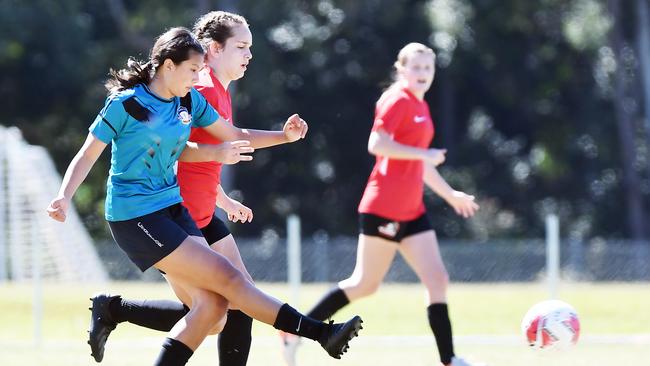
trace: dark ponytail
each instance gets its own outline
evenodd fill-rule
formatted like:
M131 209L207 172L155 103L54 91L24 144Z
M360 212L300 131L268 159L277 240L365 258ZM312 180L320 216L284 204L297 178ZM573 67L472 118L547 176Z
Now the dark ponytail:
M147 85L150 83L155 71L151 62L147 62L143 64L131 57L129 57L126 68L117 71L111 68L109 72L110 77L105 84L105 86L111 96L112 95L124 90L132 88L138 84L143 84Z
M116 71L112 68L109 73L109 79L106 81L105 86L110 96L124 90L132 88L138 84L149 85L159 67L163 64L166 59L170 59L173 63L177 65L189 59L191 52L200 54L204 54L205 52L202 46L193 34L187 28L177 27L169 30L158 37L151 51L150 58L146 63L142 63L131 57L129 57L126 68Z

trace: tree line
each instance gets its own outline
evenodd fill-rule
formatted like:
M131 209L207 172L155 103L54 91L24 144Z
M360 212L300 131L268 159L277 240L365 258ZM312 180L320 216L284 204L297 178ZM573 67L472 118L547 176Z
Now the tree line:
M0 110L0 123L19 126L28 141L47 147L61 172L83 140L106 95L102 85L109 69L123 67L128 55L145 58L155 36L170 26L191 26L198 15L213 9L233 10L245 16L251 25L254 57L245 78L234 84L233 96L236 124L252 128L276 128L289 114L297 112L311 124L308 139L302 143L256 152L254 161L231 168L226 188L255 210L255 221L233 229L243 235L256 235L267 230L283 233L285 215L299 213L306 235L352 235L356 233L356 208L374 159L365 150L375 102L390 79L391 67L401 46L413 40L432 46L438 55L436 78L427 98L436 124L435 146L449 149L448 159L440 171L454 186L477 195L482 208L477 218L464 222L431 193L426 198L438 235L453 238L524 238L543 235L543 217L548 213L559 213L565 236L580 240L596 237L647 239L649 179L650 36L647 0L550 0L532 3L513 0L338 0L304 1L289 0L193 1L35 0L31 1L1 0L0 5L0 96L5 102ZM95 238L109 236L102 217L109 157L105 154L77 195L75 203Z

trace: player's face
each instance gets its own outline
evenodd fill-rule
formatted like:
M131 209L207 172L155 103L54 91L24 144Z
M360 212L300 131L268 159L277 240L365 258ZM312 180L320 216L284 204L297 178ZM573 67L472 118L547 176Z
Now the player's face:
M252 58L251 48L252 46L252 35L248 26L239 24L233 27L232 32L233 36L226 40L225 44L220 48L215 57L214 62L211 66L227 79L231 80L237 80L243 77L249 63Z
M433 81L435 73L434 56L424 53L414 53L407 58L406 64L401 67L400 74L402 79L406 84L406 85L414 94L423 96L430 87Z
M173 95L181 97L185 96L196 82L198 82L198 72L203 67L204 61L204 55L196 52L191 52L189 58L177 65L174 65L172 72L170 74L171 77L169 89Z

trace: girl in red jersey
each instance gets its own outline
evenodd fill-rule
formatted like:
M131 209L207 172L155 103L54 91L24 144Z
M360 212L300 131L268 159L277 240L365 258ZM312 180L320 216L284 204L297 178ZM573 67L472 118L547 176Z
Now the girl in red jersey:
M429 48L419 43L410 43L401 50L395 63L396 80L382 95L376 105L375 118L368 144L368 151L377 158L358 209L360 228L356 265L350 277L338 283L307 315L324 321L350 302L374 293L382 282L398 250L425 286L428 294L428 319L436 340L441 360L444 365L463 366L470 363L454 356L451 326L447 309L447 296L448 275L441 257L435 233L427 216L423 200L423 190L425 184L445 200L457 213L465 218L472 217L479 207L474 201L474 197L451 188L437 171L436 167L444 162L446 150L428 148L434 135L434 125L424 96L430 87L434 78L435 53ZM285 351L288 364L295 364L295 355ZM284 344L295 350L295 340Z
M195 24L194 33L206 50L206 66L199 74L199 81L194 86L216 110L222 118L232 125L232 103L228 87L231 82L244 76L247 66L251 59L252 36L246 20L238 15L221 11L215 11L204 15ZM177 176L183 203L212 249L227 258L249 281L254 282L245 267L234 239L226 226L215 214L215 204L226 212L229 220L236 222L250 222L254 215L249 208L227 196L220 185L221 164L214 162L185 162L179 161ZM124 299L117 295L98 294L92 298L92 314L89 338L92 354L98 363L102 361L106 341L111 331L121 322L126 321L153 329L168 331L188 312L191 300L184 291L171 284L174 290L183 303L169 300L146 300ZM287 120L282 131L243 130L232 127L227 131L210 131L200 128L192 129L189 140L199 144L220 144L223 140L240 139L249 140L255 149L296 141L306 136L308 125L295 115ZM250 349L252 319L238 309L231 307L218 340L219 365L240 366L246 365Z

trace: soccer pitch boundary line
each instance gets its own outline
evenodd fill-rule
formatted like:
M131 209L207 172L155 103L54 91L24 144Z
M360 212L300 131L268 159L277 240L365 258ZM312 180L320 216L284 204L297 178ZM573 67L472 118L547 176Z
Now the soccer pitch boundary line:
M436 346L432 335L375 336L362 336L352 341L355 346L364 347L411 347L415 348ZM578 344L595 345L650 345L650 334L603 334L601 335L589 335L581 336ZM523 336L513 335L461 335L453 337L456 345L474 345L481 346L485 345L508 346L526 345ZM108 347L116 349L128 349L144 347L159 348L164 336L159 337L147 337L135 339L114 339L109 341ZM54 340L46 338L41 345L45 348L54 347L66 347L77 348L80 344L85 346L85 340L69 339ZM267 336L253 336L253 347L280 347L280 336ZM0 348L9 347L23 348L34 347L34 342L30 340L0 340ZM207 339L204 344L209 343L211 339Z

